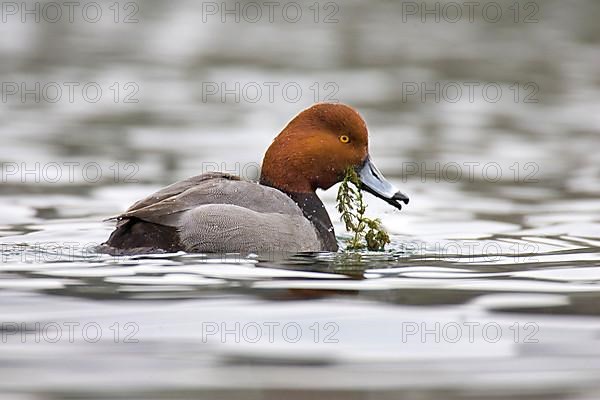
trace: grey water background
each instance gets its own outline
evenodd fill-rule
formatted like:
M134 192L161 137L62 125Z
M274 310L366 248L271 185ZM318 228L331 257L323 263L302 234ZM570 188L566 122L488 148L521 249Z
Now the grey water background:
M62 2L60 19L49 2L3 3L0 30L1 121L0 244L0 399L138 398L286 398L421 399L594 399L600 397L600 198L600 24L600 3L594 0L480 2L471 15L462 2L324 1L315 4L282 3L270 14L263 2L225 3L234 14L223 14L223 2L78 2L71 17ZM393 238L389 251L382 254L229 255L218 256L179 254L116 258L94 253L92 247L106 239L113 225L103 220L158 188L182 178L217 169L255 178L266 146L292 116L314 102L329 100L351 104L365 116L370 130L372 156L385 175L412 198L401 212L367 195L368 213L381 219ZM346 235L335 212L335 188L321 193L342 243Z

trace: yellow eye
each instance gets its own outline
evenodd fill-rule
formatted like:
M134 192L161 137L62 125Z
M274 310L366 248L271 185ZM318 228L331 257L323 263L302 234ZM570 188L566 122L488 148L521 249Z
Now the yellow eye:
M344 144L349 142L350 140L349 136L345 135L341 135L339 138L340 142L344 143Z

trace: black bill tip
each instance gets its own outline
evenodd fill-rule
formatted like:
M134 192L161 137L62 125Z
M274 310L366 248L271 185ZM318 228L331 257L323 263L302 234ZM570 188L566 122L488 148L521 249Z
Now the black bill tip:
M409 197L402 193L398 191L397 194L396 192L392 198L393 200L402 201L406 206L409 202Z

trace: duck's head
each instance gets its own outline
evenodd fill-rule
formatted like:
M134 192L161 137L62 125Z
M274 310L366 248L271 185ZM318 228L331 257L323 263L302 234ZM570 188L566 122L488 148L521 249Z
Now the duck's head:
M368 150L368 134L366 123L356 110L344 104L319 103L303 111L291 120L283 130L275 139L264 156L261 174L261 183L274 187L288 193L305 193L314 192L317 188L326 189L343 180L348 167L355 168L362 182L363 189L386 201L401 210L401 202L408 204L409 199L386 180L372 162Z

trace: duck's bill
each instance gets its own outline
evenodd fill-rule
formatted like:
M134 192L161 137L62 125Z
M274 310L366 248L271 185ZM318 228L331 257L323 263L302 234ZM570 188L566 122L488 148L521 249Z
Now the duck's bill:
M358 172L362 185L362 189L382 199L397 208L401 210L402 206L401 201L408 205L409 201L409 198L390 183L387 181L368 156L363 165L359 168Z

